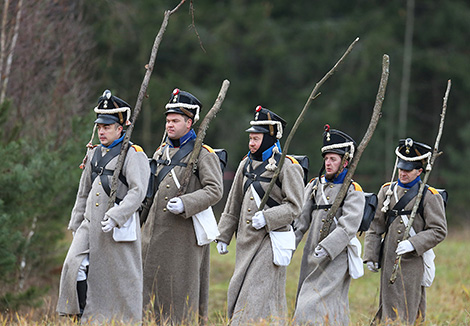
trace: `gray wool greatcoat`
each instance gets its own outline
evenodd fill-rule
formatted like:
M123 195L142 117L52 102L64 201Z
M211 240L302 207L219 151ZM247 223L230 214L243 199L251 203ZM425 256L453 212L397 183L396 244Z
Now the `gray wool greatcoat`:
M144 309L154 309L157 320L163 321L168 320L175 324L197 322L198 316L203 323L208 314L210 256L210 245L198 246L193 224L192 216L214 205L223 197L223 181L219 158L209 146L203 144L197 162L198 176L192 173L186 193L180 196L185 208L183 213L176 215L168 211L166 207L169 200L177 195L178 189L171 172L167 174L161 182L156 193L148 218L142 227L142 243L144 286ZM177 166L173 170L180 184L182 184L185 167ZM180 148L169 148L169 154L172 158ZM187 163L191 154L188 154L181 162ZM155 153L154 158L158 160L159 156ZM158 166L157 175L162 167ZM153 303L153 308L148 304Z
M394 284L389 283L396 255L395 251L399 241L403 240L403 234L406 227L400 215L393 221L389 228L384 241L383 254L381 262L381 276L379 308L376 318L383 321L392 320L399 319L412 325L418 317L424 320L426 307L425 288L421 284L424 269L422 254L429 249L433 248L445 238L447 231L447 227L443 199L431 186L424 196L423 206L424 204L423 216L417 213L413 223L413 228L417 234L408 239L416 250L402 255L400 271ZM380 190L378 196L378 204L375 217L365 237L363 262L371 261L378 263L382 238L386 230L386 215L381 211L390 183L386 183ZM396 184L398 200L404 195L406 189ZM416 200L415 196L404 209L411 211ZM397 202L392 194L389 209L392 209Z
M116 242L113 238L113 232L103 233L101 222L106 214L116 222L119 227L123 225L135 211L139 208L146 193L150 170L147 156L139 146L134 145L129 148L123 167L122 172L128 182L128 187L119 181L117 197L122 199L118 206L113 207L107 212L109 198L102 186L99 175L92 182L91 175L91 159L96 151L102 150L103 156L107 149L99 145L90 151L80 182L76 200L68 228L75 233L63 266L61 277L57 310L61 315L76 314L80 313L77 294L77 277L78 269L84 257L89 253L89 260L87 302L81 319L81 323L94 322L100 323L114 321L130 323L140 323L142 319L142 276L140 230L138 220L136 224L137 240L132 242ZM114 171L119 156L115 156L105 167ZM111 185L112 175L108 177Z
M247 156L239 165L222 215L218 224L220 233L218 240L230 244L233 235L236 234L236 258L235 269L229 285L228 294L228 316L231 320L231 325L243 325L263 319L274 324L285 324L287 320L287 306L285 293L286 267L281 267L274 264L272 247L268 231L288 231L291 223L300 213L303 190L303 170L296 160L286 157L285 162L279 176L282 188L275 184L270 196L281 205L270 207L266 206L263 212L266 222L266 226L257 231L252 225L252 217L258 210L250 187L244 194L243 189L244 184L247 179L243 174L243 168L248 158ZM270 178L273 176L273 172L266 171L260 175ZM253 161L253 169L263 162ZM268 183L261 182L263 189L267 188Z
M307 184L304 194L304 203L301 214L295 223L296 243L300 243L304 235L308 230L308 234L303 253L294 316L294 324L309 325L349 325L349 307L348 294L351 278L349 274L347 246L351 239L355 236L361 222L365 202L365 198L361 187L355 182L351 183L345 197L343 205L336 212L337 223L332 222L328 235L319 243L323 222L328 213L328 209L313 209L312 193L315 182L318 188L315 192L315 203L319 205L333 204L336 197L343 183L333 183L323 178L320 184L317 178ZM314 249L319 245L324 248L329 256L318 258L314 256ZM322 187L328 203L325 202L320 192Z

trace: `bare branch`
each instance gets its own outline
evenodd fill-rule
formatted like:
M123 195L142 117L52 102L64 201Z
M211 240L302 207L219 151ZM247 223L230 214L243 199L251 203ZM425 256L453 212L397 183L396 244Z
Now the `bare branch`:
M302 122L305 114L312 101L319 95L317 93L319 89L328 78L333 75L344 60L346 56L350 53L355 45L359 40L359 38L356 38L343 55L321 80L316 84L302 110L289 134L283 147L281 157L276 170L274 173L272 178L260 203L259 208L260 212L263 209L267 201L277 179L283 166L286 155L292 139L301 122Z
M114 171L111 185L110 198L108 205L108 209L113 207L117 193L118 177L121 172L128 150L130 138L138 116L141 110L143 100L145 97L148 86L155 62L159 47L168 24L170 16L178 10L185 1L186 0L182 0L173 10L170 10L165 11L162 24L154 42L151 53L149 63L145 65L146 71L138 96L136 104L131 119L132 123L128 128L122 144L121 151Z
M334 217L346 194L353 176L363 152L367 146L375 130L381 115L381 111L389 76L389 56L384 53L382 64L382 73L378 91L371 119L367 130L355 153L355 156L351 164L348 168L348 171L341 187L328 213L321 230L321 235L319 241L320 242L328 235L330 227L333 222Z

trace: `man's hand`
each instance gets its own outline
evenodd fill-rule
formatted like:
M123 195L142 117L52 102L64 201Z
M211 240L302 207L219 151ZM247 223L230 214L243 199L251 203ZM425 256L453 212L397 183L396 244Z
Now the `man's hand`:
M183 211L184 213L184 205L180 197L174 197L174 198L170 199L167 205L167 208L171 213L176 214L181 214Z
M257 211L259 212L256 212L252 219L252 225L255 229L259 230L260 229L266 225L266 221L264 215L262 211Z
M409 252L414 251L415 249L411 242L408 240L404 240L399 243L396 250L396 254L398 255L402 255Z
M378 262L367 261L366 264L368 269L372 272L378 272Z
M324 248L320 246L317 246L314 251L314 256L318 258L321 258L327 256L328 254Z
M227 244L221 241L218 241L216 246L219 253L219 254L223 255L228 253Z
M107 220L101 221L102 229L102 231L106 233L111 231L113 228L117 226L117 224L113 219L109 218L105 219Z

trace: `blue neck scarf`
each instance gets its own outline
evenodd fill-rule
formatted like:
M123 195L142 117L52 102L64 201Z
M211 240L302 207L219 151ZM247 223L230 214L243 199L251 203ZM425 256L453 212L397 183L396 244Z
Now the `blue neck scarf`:
M123 141L123 140L125 136L125 132L123 132L121 137L115 140L108 146L101 145L105 148L106 148L110 149L114 147Z
M408 189L412 188L415 184L421 181L421 179L419 175L418 177L414 178L416 179L406 184L403 184L399 179L398 181L398 185L401 187Z
M196 138L197 136L194 130L192 128L191 130L179 139L179 147L181 147L183 146L189 141ZM173 143L170 138L167 138L167 141L170 147L172 148L176 147L173 144Z
M280 153L282 153L281 148L281 146L279 140L277 140L276 143L262 153L262 160L265 161L269 159L272 155L274 147L277 146ZM251 161L251 152L249 151L247 155L250 159Z
M348 169L344 168L342 172L332 180L333 185L334 184L342 184L347 173Z

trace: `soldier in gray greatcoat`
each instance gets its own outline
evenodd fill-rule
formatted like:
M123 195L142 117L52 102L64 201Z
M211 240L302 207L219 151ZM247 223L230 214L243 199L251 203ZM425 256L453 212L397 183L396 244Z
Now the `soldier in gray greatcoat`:
M198 245L192 217L214 205L220 200L223 194L223 181L219 158L212 148L204 144L197 159L197 170L191 175L186 192L178 197L179 188L183 181L183 175L194 147L196 135L191 126L198 121L200 110L202 105L196 97L190 93L175 88L166 107L166 141L158 148L153 157L157 162L155 185L156 191L148 217L142 227L142 235L144 290L144 308L153 310L158 323L168 322L173 324L205 322L208 316L210 244Z
M234 234L236 238L236 256L235 269L229 285L228 294L228 316L231 320L231 325L245 325L255 322L263 321L272 324L287 324L287 309L285 289L286 277L286 268L295 245L291 223L300 213L302 202L303 171L300 165L293 157L287 156L276 183L263 210L258 210L259 203L276 169L281 150L279 140L286 122L272 111L258 106L250 128L245 131L250 132L249 153L239 164L224 210L219 222L220 235L217 240L217 247L220 254L225 254ZM283 234L290 230L292 234L292 247L287 249L288 261L277 266L274 262L272 239L273 230Z
M427 145L408 138L400 140L395 152L397 156L398 181L384 184L381 188L378 195L378 208L369 229L366 233L364 245L364 261L371 272L377 272L381 267L380 295L379 308L374 321L390 322L396 320L409 324L425 321L426 295L425 287L430 286L434 277L426 277L432 274L434 254L432 248L445 239L447 228L443 199L437 190L429 186L425 187L420 205L412 225L409 238L404 240L403 236L412 209L415 203L421 181L420 177L431 155L431 148ZM394 283L390 285L390 279L397 254L402 255L399 272Z
M321 150L324 161L319 178L312 179L306 186L304 194L304 202L301 214L294 224L297 246L301 241L304 235L308 231L308 236L304 247L297 293L296 305L294 315L294 324L309 325L349 325L349 309L348 294L351 278L348 263L348 252L351 241L355 236L362 219L365 199L362 189L355 181L351 183L342 204L338 209L332 221L326 221L328 212L335 200L347 173L347 167L353 158L356 145L355 141L348 135L342 131L331 129L326 124L323 136L323 146ZM360 248L357 257L360 261ZM359 261L361 268L363 262ZM321 176L324 170L325 174Z
M68 228L73 232L74 236L62 269L57 310L60 315L72 315L81 317L81 322L103 323L112 321L130 323L140 323L142 319L142 279L140 229L136 213L145 197L150 171L147 157L140 146L134 145L129 147L119 179L115 206L108 210L108 206L111 180L119 155L125 133L122 128L130 119L130 106L107 90L99 99L95 110L97 117L95 124L101 144L93 147L90 142L89 150L82 166L83 170L75 203Z

